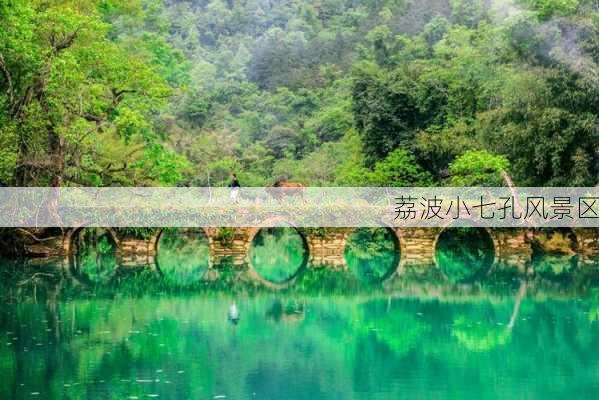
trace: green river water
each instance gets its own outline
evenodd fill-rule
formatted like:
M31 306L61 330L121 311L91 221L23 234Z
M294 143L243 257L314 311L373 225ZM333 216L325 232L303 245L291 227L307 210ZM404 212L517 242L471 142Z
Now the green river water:
M470 249L449 240L439 246L437 273L406 277L392 274L398 259L398 244L383 231L358 231L346 250L347 271L334 271L309 265L302 240L288 231L265 230L254 240L249 266L211 265L205 241L193 233L167 232L160 239L156 265L123 270L116 261L113 243L101 232L83 232L77 254L67 268L62 260L1 261L0 352L0 399L386 399L599 399L599 283L593 265L582 267L571 258L541 257L534 259L539 272L524 279L487 270L491 249L481 240L457 238L472 245ZM229 317L233 303L240 318L233 322ZM282 285L276 289L263 285L264 281ZM251 279L256 273L263 281Z

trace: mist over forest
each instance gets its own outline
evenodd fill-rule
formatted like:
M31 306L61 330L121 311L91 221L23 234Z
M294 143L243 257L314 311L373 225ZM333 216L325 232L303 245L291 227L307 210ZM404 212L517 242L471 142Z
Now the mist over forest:
M236 172L243 186L267 186L282 178L313 186L337 185L351 186L504 185L500 171L508 171L518 186L595 186L599 181L599 3L595 0L322 0L312 1L226 0L1 0L0 5L0 184L6 186L220 186L228 184L230 172Z

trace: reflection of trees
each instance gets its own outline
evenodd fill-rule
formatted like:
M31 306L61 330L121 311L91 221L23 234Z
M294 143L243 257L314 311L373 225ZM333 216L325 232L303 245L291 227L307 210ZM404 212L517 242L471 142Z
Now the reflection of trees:
M131 298L120 296L104 300L96 298L59 302L34 303L25 301L5 307L10 312L0 313L0 332L11 331L24 340L18 347L0 345L0 398L19 398L11 393L11 382L25 382L28 392L40 391L44 397L64 398L64 383L87 383L67 389L70 398L85 398L101 390L116 398L143 397L148 393L159 393L161 398L209 398L216 394L226 394L228 398L245 398L254 391L260 398L282 398L287 394L334 393L339 398L353 398L385 388L387 398L409 396L415 390L428 397L434 397L431 387L444 387L466 396L466 391L486 390L474 380L464 387L464 377L497 376L504 384L503 390L506 395L517 397L522 375L534 365L536 373L529 379L533 391L537 377L547 386L546 378L559 373L570 378L550 383L559 395L572 387L587 388L595 381L599 360L594 350L599 344L598 328L591 325L585 312L593 309L596 297L583 301L523 300L527 287L522 285L513 299L496 297L492 303L483 297L442 302L372 296L324 296L304 298L283 294L235 298L243 317L234 330L225 319L231 299L228 295L204 293L200 296ZM419 387L401 390L389 383L418 376ZM289 324L271 322L277 318L301 313L302 317ZM52 329L58 315L59 344ZM137 379L152 381L138 384ZM21 351L25 345L30 353Z
M493 323L486 323L478 324L465 315L458 315L454 321L452 329L452 334L458 341L462 345L468 350L473 351L487 351L496 347L506 344L510 337L510 332L504 328L499 328Z
M522 281L515 300L514 306L509 322L507 326L510 330L514 328L516 322L518 317L522 301L526 295L527 287L527 283L524 281Z
M457 282L469 281L474 279L487 271L493 262L494 256L494 249L493 244L486 231L481 228L448 228L442 232L438 240L436 250L436 256L438 264L445 275L451 280Z
M293 284L293 290L297 292L315 294L332 295L341 293L345 294L354 293L359 290L360 284L354 274L346 270L337 271L326 267L320 268L309 268L301 274Z
M578 257L575 255L553 254L538 254L533 259L532 266L535 272L536 273L545 278L567 278L576 270L578 263Z
M532 245L533 251L532 266L535 272L542 277L548 279L569 279L578 266L578 257L576 253L577 244L574 232L568 228L545 228L539 230L535 233Z
M111 278L117 266L116 255L116 245L108 231L100 228L84 228L78 234L76 238L76 250L75 259L77 272L81 274L87 279L94 283L105 283Z
M386 277L395 266L399 257L399 252L394 235L389 229L383 228L358 228L348 238L344 255L349 269L359 278L366 281L377 281Z
M390 310L389 312L371 319L365 318L360 323L359 333L362 335L373 335L382 344L388 347L395 355L400 356L405 354L416 347L418 343L422 340L422 336L429 328L426 324L419 320L414 316L397 310Z
M203 231L193 230L166 229L161 233L158 245L157 261L160 271L166 283L170 285L179 286L185 286L199 282L208 269L210 260L210 250L208 240Z
M534 234L533 249L536 253L560 254L569 255L574 255L577 246L575 233L571 229L567 228L544 228L539 230Z
M296 230L292 228L266 228L259 231L253 240L250 255L252 265L257 272L265 279L274 282L283 282L291 278L306 261L307 252L302 238Z
M409 332L411 323L399 314L389 313L383 320L376 317L384 308L369 311L356 306L352 301L311 302L312 311L291 325L271 325L262 317L272 309L272 303L264 300L240 304L244 317L233 333L225 318L228 302L212 298L195 298L189 302L183 299L91 300L77 301L61 306L63 347L45 347L37 350L52 358L55 375L50 378L28 361L24 363L25 373L18 381L42 383L49 378L49 387L37 391L59 398L63 382L110 382L110 391L115 398L128 398L136 379L155 379L155 370L162 369L166 372L160 378L175 381L178 370L185 370L184 380L178 384L177 393L186 398L199 398L225 391L230 397L241 398L247 391L240 376L255 376L260 370L277 378L269 384L262 383L256 390L276 390L286 370L288 382L298 382L298 376L308 385L327 388L332 375L340 382L350 382L346 363L358 356L360 343L372 341L374 332L377 342L399 354L416 345L417 335ZM303 301L287 300L280 303L281 312L293 314L304 310ZM43 312L41 308L33 307L23 311L20 317L42 319L35 316ZM74 397L86 395L83 385L68 390ZM44 332L46 324L31 327L34 335ZM328 371L328 376L309 372L315 366ZM294 359L300 362L297 368L288 370L284 366ZM166 396L171 387L156 387L155 391ZM298 330L292 334L289 329Z
M452 335L467 349L471 351L488 351L496 347L506 345L511 337L512 330L514 327L518 317L522 301L526 294L526 282L523 281L516 295L513 308L508 322L504 325L504 323L473 320L466 315L458 315L454 320L452 328Z
M289 300L284 302L278 299L276 299L268 309L265 314L267 318L276 322L293 323L303 320L305 316L304 310L305 306L304 302L300 302L294 299Z
M593 289L592 289L589 298L590 296L590 301L591 305L589 310L588 317L589 321L592 322L599 321L599 288L595 288Z

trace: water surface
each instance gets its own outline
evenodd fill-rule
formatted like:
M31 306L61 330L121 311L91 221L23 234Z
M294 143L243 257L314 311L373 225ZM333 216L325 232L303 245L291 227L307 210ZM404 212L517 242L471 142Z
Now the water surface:
M437 246L438 267L429 266L425 275L395 274L400 247L384 229L360 230L349 239L345 255L348 268L338 270L307 264L306 246L301 237L288 230L264 230L255 237L248 265L211 264L206 237L194 230L169 230L159 237L156 265L129 267L119 265L114 243L108 231L90 229L79 234L76 253L68 260L0 261L0 399L331 399L520 399L599 398L599 282L596 265L579 265L576 257L549 255L535 257L526 276L503 273L501 268L489 266L494 256L485 239L448 238ZM241 317L235 324L227 317L234 303Z
M361 289L352 293L331 295L292 291L231 294L212 290L195 293L130 295L119 290L101 296L95 291L74 292L67 281L27 289L0 308L0 399L28 399L34 397L49 399L129 399L140 398L185 399L348 399L441 398L445 399L566 398L597 398L599 394L599 322L599 294L591 289L582 295L558 290L548 293L521 283L497 293L437 285L433 294L430 286L414 286L407 290ZM236 325L227 319L228 308L235 301L241 317Z

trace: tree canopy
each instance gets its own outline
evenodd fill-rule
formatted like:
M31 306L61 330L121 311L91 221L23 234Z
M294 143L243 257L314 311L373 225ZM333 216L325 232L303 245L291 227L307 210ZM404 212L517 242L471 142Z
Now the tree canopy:
M398 0L245 1L199 0L8 0L0 3L0 184L25 186L74 185L224 185L231 171L237 172L243 186L269 185L282 176L310 185L502 185L494 172L506 168L517 185L594 185L598 182L599 38L599 10L592 0L429 0L413 2Z

